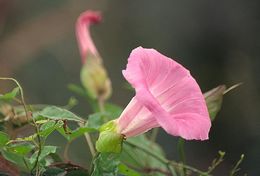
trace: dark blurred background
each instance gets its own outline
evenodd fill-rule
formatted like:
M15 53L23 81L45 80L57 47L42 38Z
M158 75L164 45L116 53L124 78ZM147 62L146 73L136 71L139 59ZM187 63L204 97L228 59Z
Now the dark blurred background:
M17 78L22 84L24 88L27 102L65 105L72 94L67 88L68 83L80 84L79 75L81 65L80 58L74 33L74 27L75 21L79 14L87 9L102 10L104 22L92 28L92 35L98 49L101 54L112 81L114 92L111 101L125 107L134 94L124 88L125 81L120 71L125 68L129 53L134 48L138 46L155 48L164 54L175 59L189 69L200 85L202 90L206 91L220 84L225 84L229 86L243 81L243 85L225 96L223 107L214 123L210 133L210 141L200 142L191 141L186 144L188 163L205 170L219 150L226 151L227 155L224 164L220 166L216 175L227 175L226 173L239 158L243 152L246 156L242 166L242 172L252 176L260 174L260 68L260 0L227 0L223 1L201 0L192 1L160 0L76 0L28 0L24 1L14 0L0 0L0 76ZM176 146L176 138L168 135L161 130L158 140L166 150L169 159L177 159ZM74 143L70 154L72 159L83 164L88 163L88 150L79 146L84 141L80 139ZM88 105L82 100L75 110L82 115L86 115L89 110ZM13 85L7 82L0 82L0 92L9 91ZM61 137L54 140L61 145L65 141Z

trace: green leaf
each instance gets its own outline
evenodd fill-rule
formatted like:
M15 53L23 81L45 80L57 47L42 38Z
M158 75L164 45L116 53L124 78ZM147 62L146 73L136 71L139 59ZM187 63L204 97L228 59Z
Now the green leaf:
M58 132L69 141L71 140L70 135L70 134L72 130L71 130L68 126L66 130L68 131L65 131L63 127L61 127L57 129Z
M0 95L0 101L11 101L18 95L19 91L19 87L14 88L11 92L10 92L3 95Z
M15 153L21 155L26 155L33 150L35 146L30 143L26 142L28 143L17 143L8 145L8 147L6 147L7 150L13 153Z
M61 156L60 158L59 154L55 153L50 153L49 156L52 160L53 162L57 163L61 163L62 161Z
M6 143L10 140L9 136L5 133L0 131L0 148L1 148L6 145Z
M103 175L108 176L117 176L118 170L118 165L120 164L119 157L120 156L119 154L111 153L98 153L96 157L94 158L92 172L91 171L91 176L99 176Z
M67 132L65 132L64 128L59 128L58 130L60 133L61 134L69 141L71 141L83 135L85 134L83 133L94 132L99 131L93 128L91 128L86 125L79 127L74 130L72 130L67 127Z
M121 163L121 165L120 163L118 167L119 171L119 175L120 174L127 176L142 176L140 174L127 166Z
M73 113L65 109L60 108L55 106L49 106L45 108L40 112L39 111L39 115L49 119L56 120L68 120L72 121L83 122L84 120Z
M225 85L221 85L217 87L205 93L204 92L204 97L206 101L207 106L211 120L212 121L214 120L218 112L220 111L222 104L224 92L226 91L226 87Z
M91 128L97 129L97 130L105 123L119 117L122 112L122 110L119 106L111 104L106 104L105 107L105 112L99 112L89 115L88 120L87 126Z
M40 155L38 159L40 161L41 161L50 154L53 153L55 153L57 148L56 146L43 146L43 149L42 147ZM30 161L31 164L35 163L37 158L38 154L39 151L37 151L31 156Z
M109 119L107 120L112 120L118 118L121 114L123 110L120 106L110 103L106 103L105 106L105 110L108 114Z
M64 108L68 109L72 109L74 107L78 104L78 100L74 97L70 97L70 98L68 102L68 103Z
M88 103L95 112L97 112L99 110L98 105L98 104L95 100L94 101L85 89L78 85L74 84L69 84L68 87L69 90L77 94L82 97L84 97L87 101Z
M13 163L19 167L24 170L27 170L27 168L25 164L26 161L27 163L27 165L30 167L28 168L32 168L29 166L31 166L29 162L28 161L28 159L23 156L19 154L14 153L4 150L2 150L1 153L5 159Z
M53 131L61 127L62 127L63 123L61 120L57 121L51 120L43 124L40 128L40 133L39 131L40 136L44 137L48 137Z
M84 97L88 96L87 91L82 87L78 85L74 84L69 84L68 87L69 90L83 97Z
M98 130L95 130L95 129L84 126L82 127L80 127L72 131L70 135L70 140L73 140L83 135L85 134L83 133L93 132Z
M96 113L89 115L87 125L87 127L92 128L98 130L102 124L103 125L106 121L107 122L108 117L108 113L102 112L98 112L100 113Z
M123 163L139 170L145 170L146 168L150 168L163 170L167 171L167 169L166 165L161 162L157 159L140 149L141 148L146 149L144 150L150 151L159 158L165 159L165 155L163 151L159 145L149 140L144 136L146 135L139 135L139 136L127 139L127 142L134 145L129 145L126 143L123 144L123 149L120 160ZM158 176L163 174L156 172L151 172L153 173L150 175ZM137 147L133 146L138 146L138 149Z

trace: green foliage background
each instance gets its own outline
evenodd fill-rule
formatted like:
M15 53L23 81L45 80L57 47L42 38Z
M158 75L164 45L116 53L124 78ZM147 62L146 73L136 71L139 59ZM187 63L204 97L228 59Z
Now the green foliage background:
M259 142L259 113L260 97L259 90L260 86L259 73L259 49L260 44L259 27L259 4L258 0L246 1L242 0L234 1L230 0L226 1L174 1L170 0L162 1L155 0L131 1L114 0L110 1L80 0L76 1L60 0L21 1L15 0L5 0L1 2L0 21L0 75L14 77L21 81L26 93L28 103L39 103L65 105L72 93L65 87L70 83L79 83L79 74L81 66L80 59L74 34L74 24L79 13L87 9L98 9L103 11L104 19L103 23L92 28L93 37L104 60L105 65L112 80L114 92L112 97L112 101L124 107L129 101L133 93L124 89L124 80L120 71L125 67L127 57L131 50L139 45L156 48L166 55L174 58L191 70L192 75L196 78L204 91L223 83L230 85L239 82L244 82L243 86L228 95L225 99L223 108L220 113L211 132L209 141L204 143L190 142L186 143L188 161L196 166L205 168L218 151L222 150L227 152L227 160L219 172L220 176L223 171L228 170L241 153L245 153L246 157L242 167L250 176L260 172L258 165L260 161ZM170 159L177 158L176 139L160 131L158 140L166 151ZM80 138L73 143L72 148L71 158L83 164L90 163L84 159L89 156L85 149L77 147L85 140ZM87 115L91 108L80 100L80 104L74 109L78 114ZM49 143L54 142L58 145L64 144L67 140L51 135ZM1 92L9 91L12 87L0 81Z

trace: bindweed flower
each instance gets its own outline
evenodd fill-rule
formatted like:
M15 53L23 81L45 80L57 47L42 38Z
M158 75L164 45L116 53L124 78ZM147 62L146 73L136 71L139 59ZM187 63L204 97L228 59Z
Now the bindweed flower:
M136 94L121 115L116 121L118 130L118 133L124 134L127 137L135 136L156 127L161 127L168 133L175 136L180 136L185 139L189 140L193 139L202 140L208 139L208 135L211 124L206 104L202 93L197 83L191 75L188 70L173 60L161 54L153 49L145 49L140 47L133 50L128 60L127 68L122 72L127 81L135 88Z
M118 119L108 122L108 123L111 128L102 129L100 135L101 136L108 132L115 132L127 138L142 134L151 129L157 127L161 127L168 133L175 136L179 136L185 139L190 140L194 139L199 140L204 140L208 139L208 135L211 125L211 123L205 100L201 91L196 81L184 67L173 60L161 54L153 49L146 49L139 47L132 51L129 58L126 70L123 70L123 74L127 81L132 85L135 90L136 94L127 106ZM111 151L111 149L101 147L106 144L98 145L98 151ZM100 138L96 144L101 144ZM117 137L119 141L122 138ZM104 126L109 127L106 123Z
M83 66L81 72L81 81L83 85L86 89L91 97L95 99L98 98L107 99L111 94L111 83L106 71L102 63L102 60L92 40L89 29L92 24L98 24L101 20L101 16L99 12L95 11L85 11L78 17L76 25L76 35L79 47L82 62Z

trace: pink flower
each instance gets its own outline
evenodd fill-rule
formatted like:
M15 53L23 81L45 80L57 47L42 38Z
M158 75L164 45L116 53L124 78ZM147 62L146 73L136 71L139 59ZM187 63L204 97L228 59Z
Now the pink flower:
M123 74L127 81L135 88L136 94L132 99L121 115L116 121L117 125L117 132L128 137L136 136L156 127L161 127L168 133L175 136L180 136L185 139L189 140L193 139L202 140L208 139L208 135L211 125L208 110L202 93L196 81L184 67L173 60L161 54L153 49L146 49L139 47L132 51L129 58L126 70L123 70Z
M90 35L90 30L89 32L90 25L95 24L100 22L102 18L100 12L96 11L90 11L90 10L82 13L78 18L76 24L76 34L78 42L80 52L82 60L83 65L84 64L88 56L95 56L99 59L99 55L97 50L94 44Z

